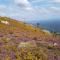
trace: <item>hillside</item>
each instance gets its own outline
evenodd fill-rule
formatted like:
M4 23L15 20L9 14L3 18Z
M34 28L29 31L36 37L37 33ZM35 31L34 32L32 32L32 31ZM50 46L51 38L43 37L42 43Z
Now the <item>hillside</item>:
M50 31L44 30L43 30L40 28L38 28L34 26L24 23L23 22L12 19L5 17L0 17L0 60L60 60L60 36L57 35L49 32Z

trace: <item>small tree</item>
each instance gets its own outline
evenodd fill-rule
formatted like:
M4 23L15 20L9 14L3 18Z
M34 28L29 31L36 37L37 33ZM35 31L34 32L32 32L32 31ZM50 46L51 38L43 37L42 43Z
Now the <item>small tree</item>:
M37 23L36 26L39 27L40 25L40 23Z

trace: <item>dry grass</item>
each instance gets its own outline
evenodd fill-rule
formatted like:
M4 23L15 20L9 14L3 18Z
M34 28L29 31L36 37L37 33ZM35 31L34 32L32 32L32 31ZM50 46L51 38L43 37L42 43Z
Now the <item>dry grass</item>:
M42 29L35 27L32 26L21 22L19 22L15 20L5 17L0 17L0 21L2 20L5 21L7 20L9 23L9 25L4 24L0 22L0 56L0 60L49 60L48 56L49 52L49 49L47 49L52 47L48 45L52 42L49 41L55 42L55 41L59 42L60 40L60 36L55 36L55 38L53 34L49 34L42 31ZM59 46L58 49L57 48L53 48L56 50L50 49L52 50L51 54L55 53L54 54L56 53L58 56L60 53L59 54L60 51L58 50L59 48L60 50Z

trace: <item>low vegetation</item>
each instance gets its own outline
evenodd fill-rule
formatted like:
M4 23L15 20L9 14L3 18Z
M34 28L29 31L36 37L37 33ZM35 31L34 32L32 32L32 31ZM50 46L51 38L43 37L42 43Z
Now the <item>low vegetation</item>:
M0 17L0 60L60 60L60 36L58 36L52 33L51 34L43 32L41 28L39 28L29 25L28 24L17 21L16 20L5 17ZM4 22L6 21L10 23L9 24L1 23L1 21L5 21Z

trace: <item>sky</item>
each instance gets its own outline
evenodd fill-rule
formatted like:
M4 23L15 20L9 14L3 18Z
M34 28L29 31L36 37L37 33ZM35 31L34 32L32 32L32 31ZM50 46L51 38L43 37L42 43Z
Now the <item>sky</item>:
M14 18L15 19L25 21L23 20L27 21L31 21L30 20L34 21L39 20L59 20L60 18L60 0L0 0L0 16L4 16Z

